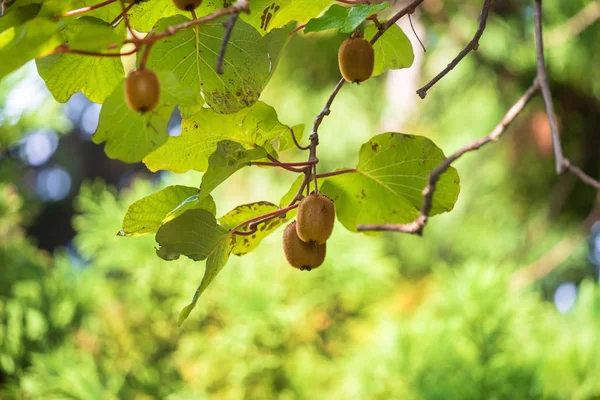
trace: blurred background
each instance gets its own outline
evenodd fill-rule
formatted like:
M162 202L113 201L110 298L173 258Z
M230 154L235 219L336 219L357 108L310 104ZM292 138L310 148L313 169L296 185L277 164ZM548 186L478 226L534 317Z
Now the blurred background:
M201 174L152 174L141 165L129 165L110 159L89 139L97 125L100 106L77 94L64 105L53 101L32 63L0 82L0 399L600 399L600 218L596 192L569 175L554 175L549 127L540 98L533 100L502 140L456 162L461 178L461 194L453 212L431 219L423 238L400 234L369 236L350 233L338 224L329 242L326 264L312 273L301 273L285 264L278 231L250 255L232 258L182 327L177 327L178 313L189 301L205 267L184 258L167 263L154 255L154 237L124 238L115 236L129 203L171 184L199 185ZM411 69L391 72L360 85L345 85L321 129L320 172L356 165L359 146L375 134L391 130L431 137L448 155L472 139L487 135L536 76L532 7L515 0L497 1L478 51L469 55L421 101L414 91L445 67L475 33L482 1L426 0L412 18L428 52L423 54L406 20L400 24L413 43L416 59ZM599 1L574 0L561 2L544 2L547 60L565 153L591 176L600 177L600 9ZM337 49L344 37L329 32L294 36L262 99L275 107L282 123L311 125L338 80ZM215 192L219 217L240 204L261 200L278 203L296 177L285 171L245 168ZM169 132L178 134L178 120L173 119ZM300 159L292 150L282 159Z

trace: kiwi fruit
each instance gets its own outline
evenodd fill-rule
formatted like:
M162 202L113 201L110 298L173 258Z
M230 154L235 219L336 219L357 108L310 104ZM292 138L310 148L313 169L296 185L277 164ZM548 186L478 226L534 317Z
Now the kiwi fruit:
M335 220L335 207L333 201L328 197L322 194L317 194L313 193L302 199L299 205L298 209L296 229L298 236L302 241L319 244L324 244L331 235Z
M203 0L173 0L174 5L179 9L183 11L191 11L195 9L201 5L202 1Z
M324 261L326 253L326 244L321 244L307 243L303 241L298 237L296 227L296 222L294 221L286 227L283 236L283 247L285 256L289 264L295 268L308 271L319 267Z
M365 81L371 77L373 72L375 59L374 50L372 44L368 41L360 37L350 37L341 44L338 54L338 60L340 71L345 80L352 83L359 83Z
M138 112L143 113L151 111L158 105L160 97L160 86L159 81L155 73L148 69L145 68L131 72L125 81L125 96L128 104L131 109Z

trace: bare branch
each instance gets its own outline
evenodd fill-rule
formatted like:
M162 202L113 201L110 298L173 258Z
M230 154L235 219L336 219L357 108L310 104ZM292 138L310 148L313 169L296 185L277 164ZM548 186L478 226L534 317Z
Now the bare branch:
M225 29L226 27L225 33L223 37L220 50L215 69L217 74L224 74L223 66L223 62L227 45L229 41L233 28L238 18L239 13L233 13L229 18L225 24Z
M571 173L577 177L583 182L587 185L592 187L600 191L600 182L591 177L583 172L580 168L570 162L571 161L563 157L562 165L565 170Z
M563 157L559 134L551 93L548 82L547 73L544 56L542 29L542 15L541 0L534 0L534 16L536 43L537 65L537 80L540 85L549 121L555 158L555 163L556 173L559 174L563 172Z
M473 38L461 52L448 64L446 68L425 85L417 90L417 94L423 99L425 98L429 89L433 86L447 74L456 67L456 66L469 52L478 48L480 39L486 27L486 24L489 12L495 0L484 0L484 2L480 16L479 26Z
M510 124L523 109L540 88L538 81L536 80L520 99L511 107L500 122L489 135L471 142L447 158L429 174L428 183L422 193L424 197L423 205L419 217L411 223L407 224L364 225L358 225L358 231L392 231L409 233L421 235L426 224L433 204L433 198L436 188L437 183L442 175L451 165L456 160L466 153L472 151L477 150L483 146L500 138Z

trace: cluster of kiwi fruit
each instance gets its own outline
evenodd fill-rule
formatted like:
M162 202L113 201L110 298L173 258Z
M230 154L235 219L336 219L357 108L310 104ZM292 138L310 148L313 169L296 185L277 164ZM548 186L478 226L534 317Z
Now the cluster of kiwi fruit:
M301 199L298 209L297 219L287 226L283 234L283 245L285 257L290 265L295 268L308 271L319 267L323 263L326 253L326 242L331 235L335 220L335 207L333 201L325 195L317 193L313 193Z
M356 33L342 43L338 52L338 62L340 71L345 80L351 83L360 83L369 79L372 75L374 67L375 57L373 46L369 41L361 37L360 34Z

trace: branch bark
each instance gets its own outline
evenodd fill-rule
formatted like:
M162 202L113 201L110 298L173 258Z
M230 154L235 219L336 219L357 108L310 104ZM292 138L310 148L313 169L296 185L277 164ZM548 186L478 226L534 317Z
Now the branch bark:
M469 52L478 48L480 39L486 27L486 24L489 12L495 0L484 0L484 2L480 16L480 21L479 26L473 38L461 52L448 64L446 68L425 85L417 90L417 94L423 99L425 98L429 89L433 86L447 74L456 67L456 66Z

